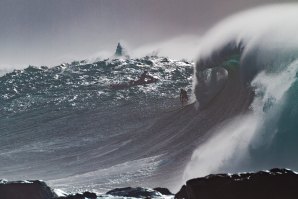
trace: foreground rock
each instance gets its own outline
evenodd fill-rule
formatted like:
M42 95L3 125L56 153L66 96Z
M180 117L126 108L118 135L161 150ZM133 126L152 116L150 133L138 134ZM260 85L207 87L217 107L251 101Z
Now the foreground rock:
M175 195L172 193L166 188L157 187L157 188L152 189L159 192L163 195Z
M223 174L211 175L201 178L193 179L188 181L175 196L176 199L202 199L206 198L211 199L267 199L291 199L298 198L298 174L290 170L284 169L273 169L269 171L263 171L255 173L247 173L228 175L230 174ZM110 199L115 198L119 199L128 197L133 198L172 198L173 196L170 191L164 188L147 189L139 187L135 188L130 187L114 189L108 192L104 195L97 195L91 192L87 192L74 194L68 194L56 191L56 193L42 181L20 181L8 182L0 179L0 199L100 199Z
M165 198L164 195L172 195L168 189L162 188L148 189L139 187L135 188L130 187L114 189L110 191L105 195L97 195L91 192L78 193L74 194L67 194L63 192L63 194L59 193L56 194L54 190L47 186L46 182L38 181L13 181L9 182L4 180L0 180L0 199L85 199L110 198L108 199L114 198L113 196L118 199L126 197L139 198Z
M0 180L0 198L3 199L51 199L57 197L57 196L53 191L52 189L47 186L45 182L39 181L20 181L8 182L4 180Z
M149 189L139 187L135 188L129 187L125 187L127 188L120 188L114 189L106 193L108 195L125 197L144 198L163 198L163 195L161 192L167 193L165 195L171 195L170 191L166 189L163 188Z
M188 181L175 196L175 198L180 199L184 198L187 199L198 199L202 198L215 199L263 199L267 198L274 199L289 199L298 198L298 175L291 170L283 169L273 169L269 171L263 171L255 173L247 173L230 175L226 174L211 175L201 178L193 179Z
M73 195L64 196L60 197L54 199L96 199L97 197L98 196L94 193L90 192L86 192L82 193L78 193L74 195Z

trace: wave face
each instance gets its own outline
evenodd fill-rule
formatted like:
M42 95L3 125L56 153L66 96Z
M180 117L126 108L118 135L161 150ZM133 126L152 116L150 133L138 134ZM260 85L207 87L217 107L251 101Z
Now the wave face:
M179 96L180 88L185 88L190 91L192 84L193 64L186 61L178 61L156 57L146 57L139 59L124 59L104 60L89 64L84 61L65 64L51 68L43 67L29 67L23 70L16 70L0 77L0 132L1 136L0 171L1 177L11 180L30 179L44 179L56 188L62 188L67 191L92 190L109 190L116 187L153 184L149 177L156 176L157 169L166 159L167 150L159 150L161 146L165 149L170 138L165 138L159 143L160 131L153 131L151 127L161 115L170 114L166 112L180 107ZM156 83L119 90L112 89L110 85L137 79L146 70L160 81Z
M265 169L276 167L284 167L298 170L298 160L296 154L298 150L297 141L297 128L298 106L297 94L298 84L298 41L296 37L298 25L293 22L293 17L297 17L298 4L280 5L260 8L241 13L224 21L208 32L203 40L200 54L195 69L196 84L195 89L195 95L200 104L201 109L208 109L214 106L218 109L230 105L225 101L229 100L236 104L232 108L242 110L246 108L241 114L236 114L210 130L211 137L197 148L193 154L191 160L187 166L184 175L187 179L215 172L234 172ZM243 95L246 95L246 100L250 99L248 106L239 104L239 100L243 100ZM233 78L240 80L229 85ZM225 117L225 113L220 117Z

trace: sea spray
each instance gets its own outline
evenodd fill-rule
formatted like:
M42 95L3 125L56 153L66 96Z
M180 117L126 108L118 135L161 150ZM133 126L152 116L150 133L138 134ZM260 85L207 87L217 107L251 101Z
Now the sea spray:
M219 67L225 68L228 72L228 80L236 76L241 80L237 82L253 92L253 99L248 110L231 118L227 118L219 125L214 127L207 132L211 136L195 150L190 161L187 165L184 174L184 179L206 175L215 172L233 172L249 170L265 169L278 166L287 167L298 170L298 162L294 155L298 150L293 143L297 138L295 131L296 126L293 118L297 117L297 80L297 60L298 55L297 24L292 20L297 16L298 4L284 4L280 5L266 6L246 11L227 18L209 31L202 37L200 45L200 52L195 66L194 93L201 106L201 112L224 99L218 96L227 96L234 92L233 86L228 87L224 85L221 89L214 89L210 91L210 87L204 85L202 77L204 71ZM213 95L203 95L206 90ZM231 64L235 59L237 64ZM294 110L289 110L291 105ZM286 111L292 113L287 115Z
M195 150L192 156L191 160L188 164L184 173L184 180L207 175L211 173L226 172L236 172L248 170L265 169L260 166L260 169L258 166L258 162L250 162L254 160L250 152L252 150L254 151L265 145L270 145L275 136L278 132L278 121L280 118L280 113L286 99L288 97L287 92L289 89L297 79L296 74L298 71L298 61L294 61L284 70L278 73L267 73L263 71L257 75L251 83L251 87L255 90L255 97L251 107L251 112L238 116L230 121L228 121L221 125L217 126L215 131L210 139ZM272 168L277 165L271 165Z

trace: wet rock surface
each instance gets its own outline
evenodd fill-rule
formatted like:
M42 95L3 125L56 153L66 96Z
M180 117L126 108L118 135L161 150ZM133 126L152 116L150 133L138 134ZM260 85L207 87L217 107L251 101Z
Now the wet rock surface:
M70 194L59 197L46 183L38 180L32 181L15 181L9 182L5 180L0 180L0 198L3 199L77 199L120 198L124 198L128 197L133 198L170 198L174 197L177 199L198 199L202 198L215 199L252 199L250 198L259 199L269 198L272 199L291 199L298 198L298 174L288 169L272 169L269 171L262 171L254 173L226 174L213 174L205 177L193 179L186 182L175 196L167 189L158 187L159 188L149 189L140 187L132 188L134 187L117 188L110 191L103 195L99 195L88 191L82 193Z
M0 198L3 199L51 199L56 197L57 196L50 187L47 186L45 182L39 181L38 180L32 181L17 181L9 182L1 179L0 184Z
M228 175L230 174L225 174L209 175L202 178L192 179L187 182L175 196L175 198L180 199L198 199L202 198L215 199L252 199L252 198L256 199L260 198L261 199L267 198L276 199L290 199L298 197L298 191L297 187L298 183L298 175L294 172L290 170L284 169L272 169L269 171L262 171L254 173L247 173Z
M139 187L135 188L129 187L125 187L127 188L120 188L114 189L106 193L108 195L118 196L127 197L143 198L147 198L162 197L162 195L160 192L153 190Z
M76 195L70 195L56 198L59 199L96 199L97 197L98 196L94 193L90 192L85 192L81 194L80 193L74 194Z

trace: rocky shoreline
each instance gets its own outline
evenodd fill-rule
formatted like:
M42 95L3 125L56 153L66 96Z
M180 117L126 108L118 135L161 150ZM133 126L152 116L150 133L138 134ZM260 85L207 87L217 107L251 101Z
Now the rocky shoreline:
M288 169L272 169L267 171L261 171L253 173L227 174L214 174L199 178L189 180L182 187L178 193L172 194L167 188L158 188L150 189L138 187L134 188L130 187L113 189L105 194L98 194L90 192L71 194L59 193L48 186L45 182L37 180L31 181L10 181L0 180L0 198L3 199L85 199L112 198L116 199L125 198L162 198L167 199L171 198L180 199L198 199L202 198L215 199L259 199L269 198L272 199L292 199L298 197L298 174Z

